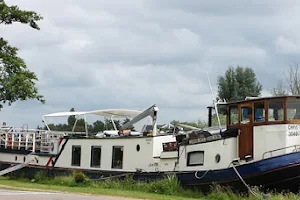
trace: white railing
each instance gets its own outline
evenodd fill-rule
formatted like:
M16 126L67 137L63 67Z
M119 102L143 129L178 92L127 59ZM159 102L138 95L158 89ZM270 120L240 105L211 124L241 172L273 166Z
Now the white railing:
M15 129L12 128L8 129L0 129L0 148L10 149L17 150L28 150L34 152L50 153L50 141L57 140L57 141L65 135L63 132L56 132L40 130L32 131L25 131L22 129Z
M273 158L273 153L289 149L292 149L292 152L296 152L300 151L300 145L291 145L293 146L289 146L281 148L276 149L269 151L264 152L262 156L263 160L267 154L269 154L271 158L272 156ZM284 154L286 154L286 152L281 153Z
M46 131L45 133L41 134L41 145L40 152L45 153L50 153L50 142L53 140L57 140L57 143L59 139L64 137L65 133L64 132L54 131Z
M26 150L30 150L35 151L36 149L36 133L34 132L23 132L18 133L12 132L13 133L8 132L4 133L2 131L0 139L1 148L10 149L14 149L19 150L23 149Z

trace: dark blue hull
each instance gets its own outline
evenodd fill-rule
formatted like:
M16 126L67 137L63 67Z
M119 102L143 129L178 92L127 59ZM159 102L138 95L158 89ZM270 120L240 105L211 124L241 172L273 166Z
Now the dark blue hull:
M256 186L260 187L265 190L270 189L274 189L278 191L287 190L297 192L299 188L300 182L300 152L292 153L280 156L270 158L259 161L246 164L235 167L239 173L248 185L252 186ZM195 188L203 190L208 190L213 183L223 186L228 186L237 189L246 189L245 185L242 182L232 167L220 170L184 172L177 174L179 180L183 186Z
M298 192L300 181L300 152L297 152L270 158L255 162L253 162L235 167L248 185L260 187L265 190L270 189L278 191L287 190L294 192ZM223 186L228 186L238 190L245 190L246 188L232 167L226 169L203 171L197 171L175 172L179 181L182 185L184 187L196 189L204 191L208 191L213 183ZM118 178L124 178L126 174L133 174L133 180L143 180L148 181L160 179L169 173L174 174L174 172L169 172L165 173L161 172L153 172L151 173L143 172L136 173L128 172L104 171L96 170L80 170L92 179L102 179L103 177L114 176ZM72 169L62 168L51 168L41 167L37 168L29 166L11 174L18 176L21 174L33 179L35 173L42 170L46 171L49 175L61 175L70 173ZM5 169L11 165L8 163L0 163L0 170Z

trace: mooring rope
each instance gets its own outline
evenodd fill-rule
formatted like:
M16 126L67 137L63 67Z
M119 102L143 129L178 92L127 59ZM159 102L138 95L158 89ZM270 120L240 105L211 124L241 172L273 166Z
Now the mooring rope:
M200 179L204 178L209 171L210 171L212 170L207 170L202 176L198 177L198 172L200 171L196 171L194 175L196 179L200 180Z
M246 187L251 194L256 197L262 199L266 199L269 198L265 195L261 196L257 193L251 189L251 187L247 184L238 171L233 163L234 162L229 163L233 165L232 166L235 172L239 178Z

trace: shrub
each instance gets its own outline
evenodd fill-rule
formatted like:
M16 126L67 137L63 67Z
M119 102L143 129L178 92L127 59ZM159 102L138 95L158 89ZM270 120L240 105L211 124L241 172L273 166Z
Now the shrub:
M78 183L76 184L81 183L85 183L89 180L88 179L85 175L85 174L81 172L75 171L73 174L73 176L75 183Z

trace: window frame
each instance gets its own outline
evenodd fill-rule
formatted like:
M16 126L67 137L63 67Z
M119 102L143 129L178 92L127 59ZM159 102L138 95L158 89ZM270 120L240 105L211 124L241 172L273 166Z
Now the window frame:
M269 121L267 121L268 119L268 105L266 100L261 100L257 101L254 101L253 104L253 123L256 125L265 124L265 123ZM258 103L263 103L264 115L264 120L262 121L255 121L255 115L256 111L255 113L256 109L255 104L257 104Z
M80 167L81 165L81 153L82 153L81 149L81 145L72 145L71 161L71 166L73 166ZM76 148L79 148L80 150L79 159L79 163L77 163L79 164L75 163L75 154L74 156L75 152L74 154Z
M123 169L124 159L124 146L118 145L114 146L112 146L112 157L111 168L114 169ZM118 149L116 148L120 148L122 152L122 156L121 163L120 167L117 167L114 165L115 161L114 163L115 157L115 149Z
M239 107L239 123L241 126L246 125L253 124L253 113L254 115L253 111L254 113L253 108L253 102L248 102L246 103L240 104ZM242 123L243 114L242 110L244 109L242 108L248 108L248 112L250 108L250 114L249 121L245 123Z
M91 148L91 154L90 159L91 157L90 163L90 167L93 168L101 168L101 164L102 152L102 146L96 145L92 145ZM99 165L95 165L93 162L94 158L93 160L93 150L96 149L100 149L100 155L99 160L100 164Z
M227 122L228 126L232 127L239 126L239 121L240 123L239 117L240 119L240 113L238 104L232 104L234 105L230 105L228 106L227 117ZM232 120L231 117L231 109L233 108L237 110L237 123L232 124L231 121Z
M300 97L288 97L290 98L286 98L285 101L285 120L287 123L294 124L298 124L300 123L300 119L293 119L289 120L288 117L288 101L291 100L299 100L300 103Z
M192 152L188 152L187 155L187 161L186 165L189 166L203 166L205 161L205 155L204 151L190 151ZM190 156L194 153L202 153L203 157L203 162L198 164L199 163L195 164L190 164Z
M287 115L286 111L287 113L286 109L287 111L286 106L286 99L282 98L275 98L271 99L268 99L267 102L267 114L268 114L266 123L269 124L281 124L286 122L286 115ZM269 110L270 112L270 102L272 102L273 101L281 101L282 103L283 115L283 119L281 120L276 120L272 121L268 120L270 119Z

